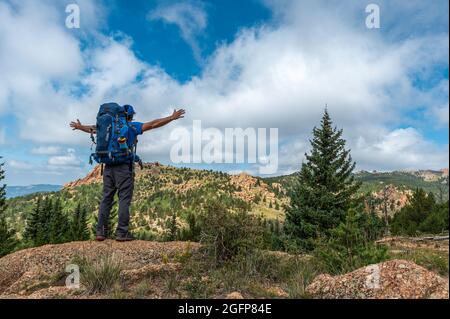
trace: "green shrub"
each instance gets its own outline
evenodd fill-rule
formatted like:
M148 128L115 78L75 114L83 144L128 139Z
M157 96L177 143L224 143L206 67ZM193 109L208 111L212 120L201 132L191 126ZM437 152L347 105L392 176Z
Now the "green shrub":
M202 225L201 224L201 219L197 218L195 213L190 211L187 214L186 221L188 225L188 227L186 228L182 228L180 232L180 240L185 241L199 241L200 239Z
M367 265L377 263L387 259L387 248L382 246L377 246L364 230L364 224L367 220L363 213L359 213L354 210L349 210L344 222L330 232L330 237L325 240L319 240L314 251L314 255L320 266L327 272L331 274L339 274L346 273Z
M75 257L73 263L79 266L81 275L80 282L86 289L88 294L103 293L107 293L117 289L116 288L120 283L120 273L122 269L122 265L121 263L114 254L107 254L99 256L96 260L83 257Z
M147 280L144 280L137 285L134 291L134 298L137 299L144 299L149 294L153 291L152 284L150 281L151 280L145 279Z
M207 256L211 258L214 265L218 266L240 254L250 253L254 249L262 246L264 232L261 221L256 217L243 210L239 210L235 212L231 211L224 205L220 199L210 201L206 206L205 213L201 216L203 226L200 241Z

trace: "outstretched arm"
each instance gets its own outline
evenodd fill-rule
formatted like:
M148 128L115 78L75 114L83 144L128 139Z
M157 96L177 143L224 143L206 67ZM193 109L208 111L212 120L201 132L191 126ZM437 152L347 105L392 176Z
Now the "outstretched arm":
M157 128L164 126L173 121L184 117L185 112L184 108L179 110L174 110L173 114L170 116L163 118L144 123L142 127L142 132L143 132Z
M87 133L96 133L96 129L95 125L82 125L78 118L76 122L72 121L70 124L70 128L71 126L73 130L80 130Z

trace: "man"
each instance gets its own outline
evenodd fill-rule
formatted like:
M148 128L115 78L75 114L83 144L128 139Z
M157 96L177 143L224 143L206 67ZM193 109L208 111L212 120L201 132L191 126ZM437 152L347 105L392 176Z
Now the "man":
M134 163L126 163L114 165L106 165L103 174L103 198L100 205L96 235L96 241L102 241L106 239L108 221L113 202L114 195L118 191L119 202L118 223L116 231L116 240L121 242L134 240L133 235L128 231L129 223L129 208L131 203L134 185L134 178L132 170ZM175 110L171 116L144 123L137 122L133 122L133 117L135 114L133 107L125 104L124 108L129 125L135 128L128 131L128 141L136 141L136 136L153 129L159 128L173 121L184 117L185 109ZM70 125L74 130L80 130L87 133L96 134L96 125L82 125L78 119L76 122L71 122Z

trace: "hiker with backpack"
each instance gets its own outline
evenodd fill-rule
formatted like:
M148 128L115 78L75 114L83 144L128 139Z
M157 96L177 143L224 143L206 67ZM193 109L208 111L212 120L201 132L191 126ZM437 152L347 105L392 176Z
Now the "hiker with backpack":
M107 103L100 106L96 125L82 125L79 120L70 123L71 128L91 134L91 139L96 146L95 153L91 154L91 164L93 159L102 165L103 183L103 197L100 204L96 234L96 240L101 241L105 240L108 232L107 227L115 193L118 193L119 200L118 223L116 231L116 240L120 242L134 240L133 235L128 231L130 217L129 212L134 186L134 167L136 162L142 166L142 162L136 154L137 136L147 131L164 126L173 121L184 117L185 109L174 110L173 114L167 117L144 123L133 121L135 111L131 105L120 106L116 103Z

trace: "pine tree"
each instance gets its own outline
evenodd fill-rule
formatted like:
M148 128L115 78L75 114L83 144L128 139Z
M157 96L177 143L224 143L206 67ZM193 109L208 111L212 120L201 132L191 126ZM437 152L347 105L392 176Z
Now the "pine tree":
M51 197L47 196L43 201L42 206L39 212L36 235L35 245L38 246L50 243L50 235L51 225L50 221L53 207L53 202Z
M334 228L344 220L348 209L352 207L354 202L353 198L360 186L354 179L352 172L355 166L350 155L350 151L345 149L345 141L342 137L343 131L332 127L332 122L327 110L325 110L320 127L313 130L313 138L310 142L312 147L310 154L305 154L306 162L302 164L301 170L294 176L293 186L290 190L291 204L287 209L285 230L295 241L300 247L308 250L313 249L313 242L319 235L326 236L330 230Z
M428 216L432 213L436 206L435 196L431 193L427 194L423 189L416 189L409 199L409 203L393 216L391 228L393 235L406 235L413 236L417 235L420 224L426 220Z
M0 188L0 257L1 257L13 251L17 243L15 236L14 231L9 229L6 219L5 215L6 205L6 185L2 185ZM0 163L0 182L4 179L3 163Z
M89 234L87 222L87 210L86 208L81 206L81 203L78 203L71 222L71 240L78 241L88 240L89 238Z
M34 208L28 217L26 221L26 226L24 234L24 238L29 241L33 244L36 242L39 224L39 219L41 214L42 206L43 205L41 196L38 196Z
M70 239L68 237L69 231L69 221L67 217L63 212L60 198L56 198L52 205L52 209L50 213L49 228L49 243L61 243L65 242Z
M358 212L353 209L349 209L344 221L335 228L331 230L329 238L319 242L315 249L314 254L321 265L329 274L339 274L346 273L358 268L371 264L375 264L387 259L387 251L386 247L376 245L373 240L372 235L365 230L373 228L372 226L369 215L363 212Z
M171 217L167 222L168 231L169 231L167 238L170 241L175 241L177 238L177 232L178 228L177 223L177 216L176 211L174 211Z

